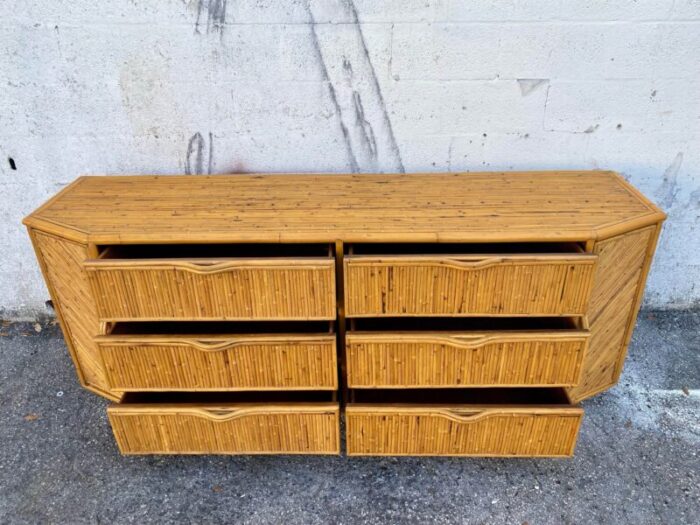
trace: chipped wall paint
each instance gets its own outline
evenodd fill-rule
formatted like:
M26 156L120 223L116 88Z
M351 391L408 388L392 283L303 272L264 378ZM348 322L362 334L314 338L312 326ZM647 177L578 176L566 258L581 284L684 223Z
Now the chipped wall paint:
M284 171L318 172L449 171L605 168L618 170L669 213L649 280L644 304L654 307L684 308L700 303L700 236L696 231L700 215L700 31L700 4L689 0L596 1L528 0L485 4L477 0L405 0L397 3L368 0L212 0L87 2L23 0L8 7L0 37L0 124L1 223L0 314L27 319L45 313L46 293L21 218L78 175L88 173L212 173Z

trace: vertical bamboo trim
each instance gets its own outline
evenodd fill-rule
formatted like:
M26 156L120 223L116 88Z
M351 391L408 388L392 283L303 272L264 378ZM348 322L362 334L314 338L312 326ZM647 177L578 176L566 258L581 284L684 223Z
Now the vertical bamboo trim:
M178 337L105 336L97 338L107 377L112 388L119 391L166 390L202 391L269 390L335 390L338 386L335 335L277 335L267 336L261 335L227 337L220 336L205 343L206 336L201 336L203 340Z
M382 316L463 316L486 315L494 316L553 315L585 315L590 295L595 268L596 255L577 255L505 256L483 259L479 255L464 258L403 256L381 257L356 256L345 259L345 303L346 315L353 317Z
M339 454L340 438L338 430L339 408L336 403L298 404L285 405L231 405L219 406L197 405L182 407L171 405L111 405L107 413L121 454Z
M127 260L87 261L84 266L92 287L101 320L161 320L170 319L193 320L236 319L243 320L256 319L279 320L288 319L329 320L336 319L334 260L321 258L310 259L266 259L228 261L206 266L175 260Z
M422 332L414 333L350 332L347 337L348 382L351 388L420 388L482 386L572 386L578 383L588 335L584 332L564 334L554 332L526 333L497 332L479 337L466 334L450 334Z
M335 271L337 298L337 345L339 356L338 360L339 364L339 385L341 407L344 407L348 400L347 362L346 351L346 330L345 303L344 256L344 243L338 239L335 244L335 250L336 254L335 259L336 264Z
M508 407L504 406L493 408L459 407L458 410L440 407L349 405L346 410L347 442L347 455L470 456L525 457L570 457L573 453L583 411L577 408Z

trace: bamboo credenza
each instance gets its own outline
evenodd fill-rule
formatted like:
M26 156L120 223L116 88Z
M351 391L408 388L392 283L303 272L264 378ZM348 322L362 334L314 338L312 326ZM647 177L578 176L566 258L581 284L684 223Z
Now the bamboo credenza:
M344 417L346 453L354 455L571 456L584 412L576 403L612 387L619 378L664 214L620 176L608 171L556 172L360 175L83 176L24 219L80 380L86 388L113 401L107 412L118 446L123 454L339 454L341 447L340 417Z

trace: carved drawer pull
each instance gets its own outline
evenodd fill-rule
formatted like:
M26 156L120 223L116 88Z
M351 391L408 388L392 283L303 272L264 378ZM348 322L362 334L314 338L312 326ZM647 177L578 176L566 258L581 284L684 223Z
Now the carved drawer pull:
M461 424L468 423L472 423L484 419L500 415L499 411L494 411L490 410L486 411L481 411L470 413L461 413L447 409L438 409L434 411L435 414Z

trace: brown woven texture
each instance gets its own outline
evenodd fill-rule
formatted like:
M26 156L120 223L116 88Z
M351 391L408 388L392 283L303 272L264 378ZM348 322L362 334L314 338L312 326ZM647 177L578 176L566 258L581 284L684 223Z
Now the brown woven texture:
M155 338L123 338L112 336L103 339L99 343L108 379L112 388L118 390L246 390L293 389L337 390L337 367L334 335L310 336L286 335L258 335L215 339Z
M587 339L584 335L562 336L556 333L526 334L493 334L481 337L437 334L351 334L347 336L346 346L348 383L351 388L392 387L521 386L569 386L577 384Z
M271 259L266 261L234 261L213 267L207 266L201 268L186 262L166 261L127 261L123 263L111 261L96 261L87 263L86 268L94 293L100 318L106 320L153 319L335 319L335 289L334 262L331 258L314 261L288 261Z
M414 455L571 456L583 411L571 405L617 383L665 214L612 171L381 175L243 175L212 177L82 177L25 219L82 385L116 401L127 391L338 390L347 402L348 388L397 388L404 400L408 388L521 387L563 387L570 398L559 405L467 406L393 405L380 389L373 405L347 404L347 441L349 454ZM147 405L115 404L108 411L117 441L123 453L334 454L339 452L339 403L306 403L209 406L172 403ZM368 320L368 332L346 331L346 317L456 317L571 317L560 327L543 330L530 318L518 330L385 331ZM262 328L189 336L155 330L140 334L137 322L121 333L113 323L144 321L299 321L299 331L285 334ZM190 250L183 245L261 243L252 250ZM446 252L425 243L500 243L500 250L471 246ZM310 320L335 320L334 333L313 334L302 326ZM287 246L277 254L276 244L317 243L335 247L335 258L321 250ZM197 254L232 253L239 257L201 258ZM178 246L164 257L158 247L173 243ZM382 250L382 245L410 243L402 247Z
M346 411L347 455L444 455L467 456L569 456L573 454L582 412L569 409L533 410L531 414L524 410L510 411L506 408L482 411L475 416L465 417L446 409L436 408L413 409L389 408L379 411L370 408L349 406Z
M573 315L585 313L594 274L595 257L581 256L500 257L469 260L444 257L388 257L384 258L350 257L345 258L345 304L347 317L372 316L411 316L538 315Z
M280 407L260 405L248 407L191 407L145 406L141 410L126 406L112 405L107 413L118 445L122 454L338 454L340 445L339 430L339 410L337 404L300 404L293 407Z
M380 174L241 174L206 176L113 176L83 177L25 220L26 225L104 244L120 242L251 242L447 242L570 240L601 238L658 222L665 216L620 176L610 171L541 171L521 172Z
M580 384L568 391L573 400L583 399L610 387L617 382L642 296L646 274L650 265L659 228L655 226L631 232L597 243L594 250L599 256L594 288L589 311L589 317L591 336L588 350L583 365L583 372Z
M109 392L109 386L105 376L103 366L94 337L100 333L100 323L97 317L94 298L81 263L87 256L86 246L37 231L33 231L32 236L51 294L54 306L59 314L62 329L81 381L84 385L97 390L113 399L115 395Z

